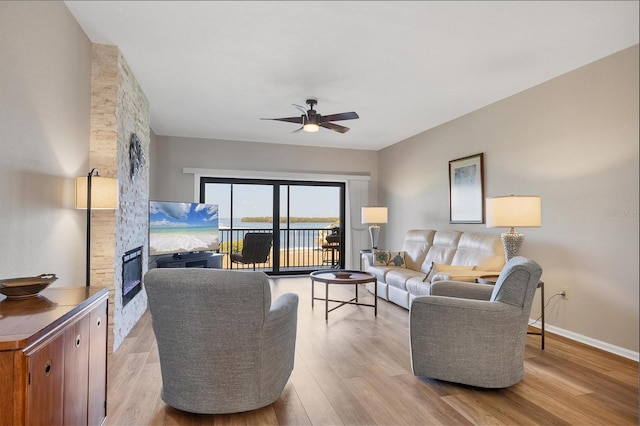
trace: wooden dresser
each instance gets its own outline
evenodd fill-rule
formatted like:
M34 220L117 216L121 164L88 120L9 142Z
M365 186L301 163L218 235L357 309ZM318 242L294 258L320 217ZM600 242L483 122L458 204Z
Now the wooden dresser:
M0 425L59 425L63 424L84 425L101 425L106 417L107 333L108 292L107 288L82 287L50 287L41 292L39 296L20 300L10 300L0 295Z

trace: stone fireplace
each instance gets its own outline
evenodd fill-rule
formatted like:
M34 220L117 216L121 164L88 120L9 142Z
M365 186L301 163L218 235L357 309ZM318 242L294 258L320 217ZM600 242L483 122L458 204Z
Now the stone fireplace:
M122 256L122 287L121 291L122 297L122 305L125 306L139 293L142 288L142 253L143 247L141 246L128 251Z
M119 208L115 211L92 211L92 239L91 286L109 287L109 352L116 350L147 308L147 298L140 281L147 269L149 174L148 164L145 160L149 154L150 135L148 102L123 56L116 46L94 44L92 48L90 148L89 163L91 168L97 168L101 176L117 178L119 187ZM131 268L135 270L133 293L128 290Z

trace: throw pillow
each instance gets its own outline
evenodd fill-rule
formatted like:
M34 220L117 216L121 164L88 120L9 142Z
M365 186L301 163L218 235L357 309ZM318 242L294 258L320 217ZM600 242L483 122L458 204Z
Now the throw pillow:
M475 269L475 266L463 266L443 264L432 262L431 270L430 270L429 274L425 277L424 281L429 282L432 280L433 276L441 272L454 271L471 271Z
M394 266L399 267L406 268L405 256L405 252L403 251L394 252L381 250L374 250L374 266Z

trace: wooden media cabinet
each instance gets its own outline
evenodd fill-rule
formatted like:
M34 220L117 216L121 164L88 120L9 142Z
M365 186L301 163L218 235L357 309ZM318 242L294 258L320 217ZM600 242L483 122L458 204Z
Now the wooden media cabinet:
M0 425L101 425L106 417L106 404L108 293L107 288L81 287L51 287L44 290L37 296L18 300L10 300L0 296L0 402Z

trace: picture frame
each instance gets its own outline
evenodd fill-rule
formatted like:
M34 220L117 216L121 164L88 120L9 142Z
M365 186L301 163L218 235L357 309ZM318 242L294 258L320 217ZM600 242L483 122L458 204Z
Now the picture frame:
M484 157L483 153L482 153L449 161L449 190L450 212L450 223L459 223L480 224L484 223L485 198L484 195Z

